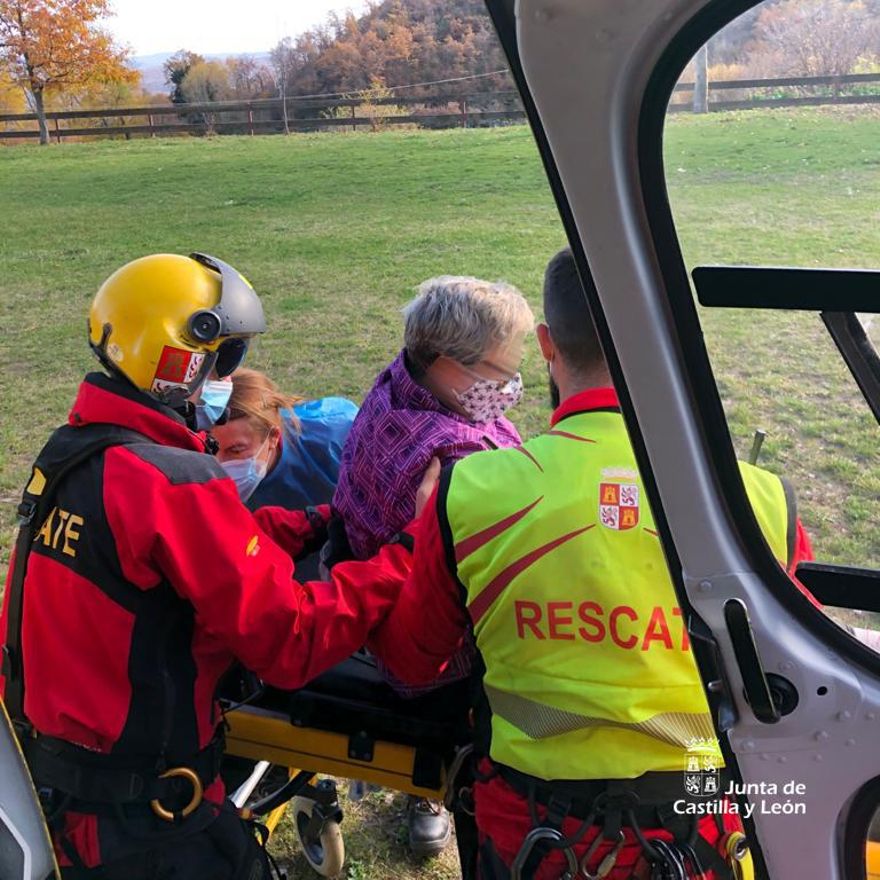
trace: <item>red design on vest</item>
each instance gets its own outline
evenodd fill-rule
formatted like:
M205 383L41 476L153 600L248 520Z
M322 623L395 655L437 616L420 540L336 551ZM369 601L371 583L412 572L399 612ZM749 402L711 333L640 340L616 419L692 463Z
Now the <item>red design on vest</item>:
M533 462L540 472L544 472L543 466L537 460L532 453L522 446L517 446L519 447L514 447L515 450L523 454Z
M455 546L455 554L456 562L460 563L487 543L517 523L525 516L545 497L540 495L534 502L494 524L458 542Z
M468 608L473 621L476 625L495 601L515 577L524 571L539 559L559 546L593 528L594 524L587 526L564 535L534 550L517 560L500 572L470 604Z
M576 434L560 430L551 430L546 432L545 436L557 436L575 440L586 443L595 444L597 441L577 435Z

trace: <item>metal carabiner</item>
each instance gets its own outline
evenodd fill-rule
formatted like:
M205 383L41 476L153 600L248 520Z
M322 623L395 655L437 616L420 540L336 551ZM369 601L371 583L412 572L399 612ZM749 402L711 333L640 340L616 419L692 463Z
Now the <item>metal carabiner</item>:
M721 846L724 851L725 858L733 874L734 880L743 880L750 875L744 864L749 854L749 843L744 833L737 831L732 831L721 841Z
M202 802L203 796L203 785L197 774L191 769L183 767L169 769L158 778L163 779L179 777L188 781L193 788L193 795L189 802L179 813L180 818L186 818L198 808ZM155 815L164 821L174 822L178 815L168 810L161 804L160 800L157 798L150 801L150 805Z
M613 847L604 857L599 864L595 873L590 873L587 865L602 843L603 838L600 831L593 840L580 862L580 873L587 880L604 880L616 865L618 856L625 842L625 833L621 830Z
M522 871L532 851L537 843L542 840L548 840L555 845L560 843L566 839L559 830L546 827L538 827L532 829L526 836L515 858L510 871L510 880L522 880ZM578 861L571 847L561 847L567 861L567 871L559 880L576 880L578 869Z
M474 749L473 744L468 744L458 750L453 760L448 773L446 783L446 791L444 797L444 806L447 810L452 811L455 798L455 783L466 759L473 753Z
M466 815L471 817L475 817L475 804L473 791L473 787L465 786L460 789L458 794L459 810Z

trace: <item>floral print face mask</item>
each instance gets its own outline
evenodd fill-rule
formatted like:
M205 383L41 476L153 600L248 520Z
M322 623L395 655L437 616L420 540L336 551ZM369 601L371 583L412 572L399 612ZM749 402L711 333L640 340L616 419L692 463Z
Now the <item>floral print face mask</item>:
M473 422L489 422L500 418L506 411L519 403L523 394L523 382L521 374L517 372L509 379L501 382L487 379L479 379L463 392L454 392L456 399Z

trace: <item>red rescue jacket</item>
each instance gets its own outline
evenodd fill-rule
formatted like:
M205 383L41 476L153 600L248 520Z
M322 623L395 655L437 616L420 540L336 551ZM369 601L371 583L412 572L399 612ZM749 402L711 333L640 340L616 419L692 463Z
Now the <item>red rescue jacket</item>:
M332 583L297 584L290 555L275 544L239 499L235 485L176 413L118 380L91 373L81 385L64 433L75 444L77 429L90 425L120 426L142 435L144 441L109 447L73 470L60 485L54 508L38 533L28 560L22 630L25 677L25 714L37 731L104 754L138 757L165 755L170 766L208 746L219 721L214 693L219 679L236 659L273 686L294 689L355 651L390 609L406 572L394 563L402 548L391 548L381 561L338 566ZM286 550L296 552L314 535L307 516L287 514L283 525ZM94 828L77 846L88 865L102 861ZM6 641L6 601L0 619L0 645ZM222 799L222 788L214 787L207 796ZM272 508L261 515L271 523Z

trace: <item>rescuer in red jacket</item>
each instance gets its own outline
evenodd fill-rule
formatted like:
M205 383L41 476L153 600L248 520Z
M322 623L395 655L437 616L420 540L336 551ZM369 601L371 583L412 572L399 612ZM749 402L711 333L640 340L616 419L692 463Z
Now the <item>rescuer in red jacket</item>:
M90 345L107 372L86 375L65 425L55 432L36 462L19 511L24 525L10 568L0 625L3 662L2 694L21 736L34 780L46 800L57 852L65 878L227 880L268 878L267 860L253 833L225 801L217 770L222 750L215 690L219 679L236 660L274 686L293 689L352 653L388 612L405 574L400 548L391 548L375 562L345 563L335 568L332 583L296 583L290 556L268 537L264 524L294 553L323 538L327 508L290 515L275 524L270 507L253 516L241 503L234 483L206 449L206 436L192 432L192 397L210 373L226 377L242 362L251 338L265 329L262 307L250 284L230 265L204 254L147 256L118 269L97 292L89 317Z
M728 879L744 844L737 815L725 809L692 814L686 770L694 758L698 785L711 776L718 805L720 753L700 677L690 651L686 623L679 608L617 400L570 250L562 251L548 265L544 291L545 324L538 327L538 338L550 371L555 410L548 431L517 448L476 453L444 470L437 487L411 531L415 545L411 574L391 612L369 643L397 677L415 684L434 679L472 626L478 648L481 694L475 712L475 749L478 760L473 796L480 839L480 880L552 880L577 876L617 880L696 877ZM777 559L790 572L811 554L808 541L782 480L766 471L743 464L743 478L757 519Z

